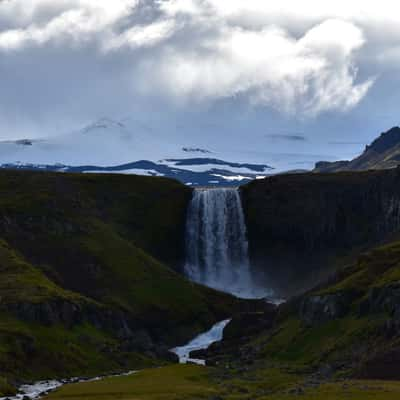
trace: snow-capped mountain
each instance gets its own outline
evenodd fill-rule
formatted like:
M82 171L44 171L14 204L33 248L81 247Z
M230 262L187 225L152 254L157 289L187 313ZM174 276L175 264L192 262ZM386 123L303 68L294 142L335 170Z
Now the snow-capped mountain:
M225 150L221 151L186 142L181 139L172 140L148 131L145 126L134 125L131 121L121 122L104 118L77 131L55 137L36 140L26 139L0 142L0 168L31 169L67 172L104 173L117 173L162 176L174 178L190 185L235 185L266 176L272 172L273 168L267 164L250 162L249 157Z

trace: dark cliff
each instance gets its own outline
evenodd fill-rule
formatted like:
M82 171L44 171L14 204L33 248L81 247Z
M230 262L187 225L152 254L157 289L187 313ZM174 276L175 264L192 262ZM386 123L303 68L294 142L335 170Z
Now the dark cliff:
M386 171L354 172L347 172L332 174L301 174L276 176L252 182L241 189L248 230L250 255L252 265L259 278L284 295L291 294L309 288L327 277L337 266L352 260L352 256L365 249L389 239L400 230L400 168Z

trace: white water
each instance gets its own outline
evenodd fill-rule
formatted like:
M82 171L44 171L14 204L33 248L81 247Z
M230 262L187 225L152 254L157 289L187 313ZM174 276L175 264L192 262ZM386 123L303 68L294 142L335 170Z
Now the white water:
M18 394L15 396L0 397L0 400L22 400L25 396L33 400L37 400L58 388L66 384L82 382L89 382L101 380L105 378L132 375L138 371L129 371L124 373L97 377L88 379L78 378L73 378L61 380L49 380L41 381L30 384L26 384L19 387ZM216 324L208 331L197 336L186 345L171 349L170 351L175 353L179 358L180 363L186 363L190 362L205 366L205 361L198 359L191 359L189 356L191 351L206 349L213 343L223 340L223 331L226 326L231 320L227 319Z
M0 400L21 400L25 397L35 400L40 398L46 395L50 392L66 384L82 382L89 382L96 381L111 377L128 376L133 374L137 371L130 371L121 374L117 374L97 377L88 379L77 378L73 378L61 380L50 380L35 382L36 383L22 385L19 389L19 393L15 396L11 396L0 398Z
M222 189L199 189L195 190L190 204L187 218L185 275L192 281L244 298L250 298L263 297L266 292L257 290L252 278L251 273L248 252L248 246L245 220L238 189L232 188L224 188Z
M179 357L179 362L185 364L189 362L194 363L201 365L205 365L205 360L190 358L190 352L200 350L208 349L210 345L223 339L223 332L228 323L232 320L228 319L220 322L216 324L208 331L199 335L187 344L183 346L177 347L170 350Z

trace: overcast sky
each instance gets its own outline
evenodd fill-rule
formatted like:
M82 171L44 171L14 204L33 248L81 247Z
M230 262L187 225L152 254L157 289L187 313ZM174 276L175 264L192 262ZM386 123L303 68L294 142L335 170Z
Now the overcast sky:
M254 143L259 151L315 154L340 158L352 157L380 132L399 124L400 84L400 8L398 0L338 0L327 2L319 0L282 0L276 1L254 0L0 0L0 140L60 135L104 116L117 119L131 118L141 125L166 136L185 135L188 142L200 138L211 145Z

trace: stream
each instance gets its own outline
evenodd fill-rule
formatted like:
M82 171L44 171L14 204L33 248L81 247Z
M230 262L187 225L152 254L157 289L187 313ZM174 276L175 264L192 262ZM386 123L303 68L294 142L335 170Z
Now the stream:
M26 384L19 387L19 393L15 396L11 396L0 398L0 400L22 400L27 399L36 400L46 395L50 392L66 384L84 382L89 382L96 381L111 377L126 376L134 374L139 371L130 371L124 373L97 377L89 379L81 378L74 378L59 380L47 380L41 381L31 384ZM173 348L170 351L176 354L179 358L179 362L183 364L189 363L193 363L201 365L205 365L205 360L190 358L190 351L207 349L210 345L223 339L223 333L225 326L232 320L228 319L217 323L209 330L197 336L187 344L183 346Z
M223 333L224 329L231 320L227 319L216 324L208 331L201 334L196 337L186 345L178 347L171 349L172 352L176 354L179 358L180 363L186 364L187 363L193 363L201 365L205 365L205 360L190 358L190 352L198 350L204 350L211 346L210 345L223 339Z
M58 388L64 385L73 383L88 382L92 382L112 377L127 376L132 375L138 371L129 371L124 373L119 374L115 374L100 376L92 378L73 378L58 380L46 380L40 381L30 384L25 384L19 387L17 395L13 396L4 397L0 398L0 400L18 400L29 399L33 400L38 399L48 394Z

